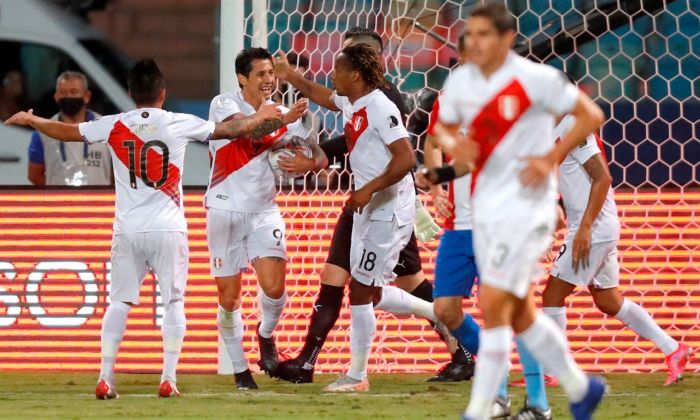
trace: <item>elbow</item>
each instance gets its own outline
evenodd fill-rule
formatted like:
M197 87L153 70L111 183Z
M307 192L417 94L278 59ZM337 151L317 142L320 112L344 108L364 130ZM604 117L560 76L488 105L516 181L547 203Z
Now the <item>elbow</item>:
M605 117L603 112L601 108L596 104L592 102L590 117L591 115L591 121L593 126L595 131L600 127L601 127L604 122Z
M35 174L29 174L28 177L29 182L33 185L38 186L42 186L45 184L43 176L33 175Z
M408 172L416 166L417 162L417 160L414 153L412 153L408 156L407 156L405 160L404 160L406 168L406 172Z

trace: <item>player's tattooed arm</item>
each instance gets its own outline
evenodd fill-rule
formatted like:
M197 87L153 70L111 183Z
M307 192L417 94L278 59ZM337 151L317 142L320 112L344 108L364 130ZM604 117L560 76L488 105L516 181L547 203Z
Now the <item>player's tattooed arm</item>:
M243 136L259 137L272 132L282 126L282 112L276 104L265 104L260 107L256 113L249 116L244 116L241 114L236 114L227 118L221 123L217 123L215 130L212 136L215 139L234 139Z
M332 100L333 92L330 88L307 79L300 73L296 71L292 68L284 54L280 53L274 60L274 68L275 76L280 79L285 80L299 90L303 95L319 105L333 111L340 111Z
M586 268L588 264L593 223L600 212L606 199L609 189L611 185L612 179L606 164L600 153L594 155L583 164L583 168L591 179L591 187L588 202L572 245L572 261L575 272L578 271L579 266Z
M54 139L66 142L79 142L84 141L77 124L70 124L55 120L50 120L34 115L32 108L28 112L20 111L5 121L5 125L14 125L29 126Z

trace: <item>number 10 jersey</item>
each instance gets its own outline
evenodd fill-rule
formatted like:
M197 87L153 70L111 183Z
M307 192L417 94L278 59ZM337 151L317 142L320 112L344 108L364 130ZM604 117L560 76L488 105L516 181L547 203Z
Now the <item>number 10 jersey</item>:
M114 234L161 231L177 231L186 232L187 228L182 200L182 174L187 143L191 141L209 141L215 128L215 124L188 114L173 113L154 108L142 108L124 113L102 117L96 120L79 124L79 130L86 143L107 143L111 150L116 188L116 211L114 225Z

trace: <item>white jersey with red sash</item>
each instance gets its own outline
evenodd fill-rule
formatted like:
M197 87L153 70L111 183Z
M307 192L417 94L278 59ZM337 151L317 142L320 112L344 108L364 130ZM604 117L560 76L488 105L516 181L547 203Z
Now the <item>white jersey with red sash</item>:
M258 139L242 137L228 140L218 140L209 142L209 149L212 160L209 185L205 199L205 207L247 213L256 213L278 210L274 200L276 192L275 178L268 161L269 148L285 135L293 135L308 138L308 131L299 119L292 123ZM219 94L211 102L209 116L210 121L221 122L235 114L252 115L257 111L246 102L241 91ZM287 108L279 106L283 113L289 112Z
M79 131L87 143L101 142L109 145L112 155L116 188L116 212L114 226L114 234L162 231L175 231L186 232L187 227L182 203L182 173L187 142L192 141L208 141L213 133L216 124L188 114L173 113L153 108L142 108L120 114L105 116L93 121L79 124Z

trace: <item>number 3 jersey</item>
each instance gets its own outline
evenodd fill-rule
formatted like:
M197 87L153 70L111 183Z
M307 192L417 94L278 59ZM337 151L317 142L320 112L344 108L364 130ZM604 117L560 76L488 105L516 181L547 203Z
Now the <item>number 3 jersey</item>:
M111 150L116 188L116 210L114 226L114 234L161 231L179 231L186 232L187 228L182 199L182 174L187 143L191 141L209 141L214 131L216 124L188 114L173 113L153 108L143 108L120 114L107 116L92 121L79 124L79 131L87 143L107 143Z

